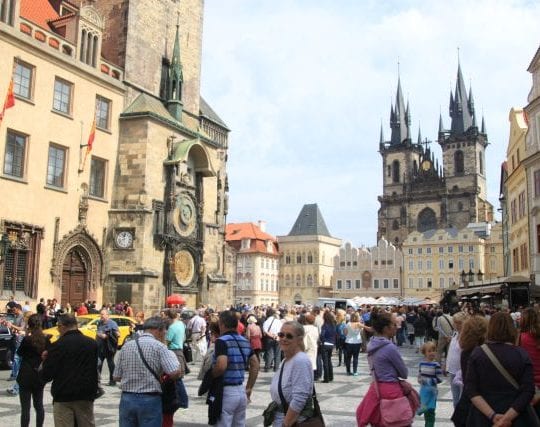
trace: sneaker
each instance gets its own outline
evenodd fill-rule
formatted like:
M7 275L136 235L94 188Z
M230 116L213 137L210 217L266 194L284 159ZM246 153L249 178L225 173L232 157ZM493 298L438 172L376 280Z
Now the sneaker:
M9 396L18 396L18 392L17 392L10 388L11 389L7 389L6 391Z
M356 371L355 373L354 371L353 376L359 376L359 375Z

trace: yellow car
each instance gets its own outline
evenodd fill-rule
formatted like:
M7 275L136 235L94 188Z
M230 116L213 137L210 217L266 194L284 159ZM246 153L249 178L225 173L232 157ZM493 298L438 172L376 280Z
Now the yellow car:
M96 339L96 335L98 324L100 320L100 314L89 314L87 315L83 315L77 316L78 328L84 335L93 339ZM112 314L108 317L118 325L120 334L118 341L118 347L120 348L124 343L126 339L134 329L135 323L132 318L120 315ZM43 330L43 333L51 336L51 343L56 341L60 336L57 326Z

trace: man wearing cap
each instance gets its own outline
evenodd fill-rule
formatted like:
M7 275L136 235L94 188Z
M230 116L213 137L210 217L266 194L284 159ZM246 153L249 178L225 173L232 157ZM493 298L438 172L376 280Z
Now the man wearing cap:
M143 333L125 344L120 352L113 376L115 381L119 381L122 392L119 409L119 427L135 427L139 426L152 427L161 427L163 422L161 394L162 390L160 381L151 373L150 369L160 378L166 374L172 381L180 377L179 363L176 355L163 344L168 325L167 321L156 315L146 320L143 325ZM148 366L143 362L143 357Z

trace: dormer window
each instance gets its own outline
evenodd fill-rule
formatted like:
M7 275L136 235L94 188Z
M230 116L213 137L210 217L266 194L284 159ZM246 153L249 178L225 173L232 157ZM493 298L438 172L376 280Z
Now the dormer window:
M15 7L18 1L14 0L0 0L0 21L8 25L13 26L15 18Z
M266 242L267 252L272 253L273 253L273 246L272 241L269 240Z
M242 239L241 242L241 249L249 249L250 247L250 239Z

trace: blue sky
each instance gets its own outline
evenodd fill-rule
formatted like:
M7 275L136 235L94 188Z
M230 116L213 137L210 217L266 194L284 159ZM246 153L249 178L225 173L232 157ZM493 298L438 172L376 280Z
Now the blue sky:
M381 120L387 140L390 134L389 122L390 104L395 97L399 60L402 89L410 104L414 140L420 125L423 138L436 139L440 111L447 128L450 123L448 112L449 91L455 87L458 51L465 80L472 85L478 121L484 114L490 144L486 152L488 199L498 208L499 166L505 158L509 127L508 115L511 108L525 106L532 79L526 70L540 43L540 2L510 0L470 1L258 0L206 0L203 41L202 94L230 128L228 169L230 189L228 222L267 221L267 232L276 235L287 235L305 203L317 203L332 235L357 246L376 244L378 197L382 192L382 162L378 147ZM440 160L440 147L435 143L431 145Z

